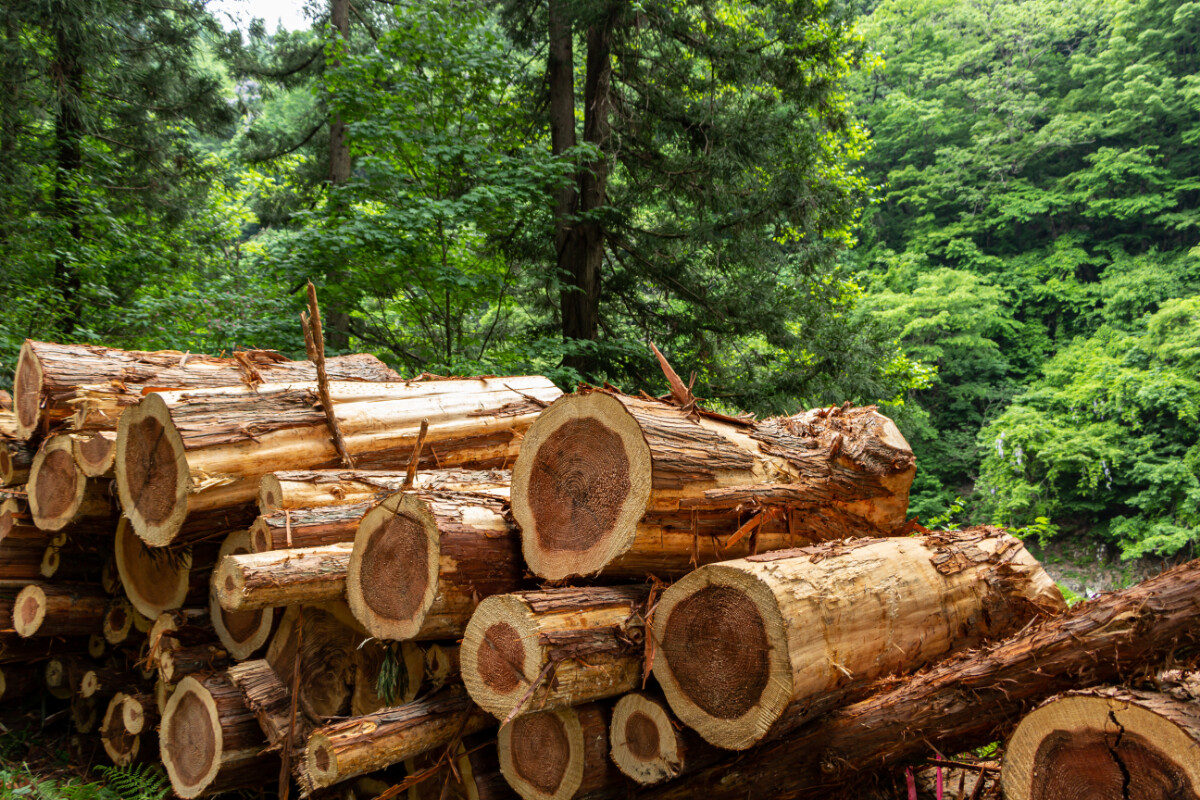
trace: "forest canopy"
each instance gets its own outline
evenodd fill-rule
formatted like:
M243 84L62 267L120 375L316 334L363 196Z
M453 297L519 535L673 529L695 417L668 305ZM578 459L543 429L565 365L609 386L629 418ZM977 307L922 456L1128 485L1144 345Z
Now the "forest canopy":
M0 383L7 384L25 337L205 353L255 346L304 353L298 318L307 279L319 285L331 352L371 351L405 374L545 373L566 388L581 380L661 394L666 385L649 345L656 344L710 405L764 415L835 402L878 403L898 421L919 459L912 511L924 520L997 522L1047 537L1061 531L1093 537L1131 556L1193 548L1200 525L1200 6L1183 0L606 0L333 0L313 6L306 30L225 29L200 0L12 0L0 7L0 295Z

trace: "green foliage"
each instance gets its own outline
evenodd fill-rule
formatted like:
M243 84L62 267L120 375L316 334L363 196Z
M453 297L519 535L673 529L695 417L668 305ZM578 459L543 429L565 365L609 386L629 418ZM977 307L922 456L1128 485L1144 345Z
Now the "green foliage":
M375 692L383 703L388 706L397 705L408 692L408 683L409 675L404 663L400 642L389 642L384 647L383 656L376 682Z
M100 765L95 768L103 777L106 784L124 800L162 800L171 794L171 785L161 765L152 763L145 763L121 767L113 767Z

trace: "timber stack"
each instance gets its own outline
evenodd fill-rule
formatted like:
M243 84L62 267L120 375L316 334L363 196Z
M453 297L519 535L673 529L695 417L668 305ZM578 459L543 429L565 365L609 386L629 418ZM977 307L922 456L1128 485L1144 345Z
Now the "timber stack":
M307 362L257 350L222 357L26 342L17 366L13 397L0 418L0 699L37 695L70 707L72 723L119 765L159 761L179 797L212 796L278 779L303 797L528 798L867 796L883 790L903 766L1012 737L1001 780L1010 797L1057 797L1087 783L1091 797L1121 796L1122 785L1168 786L1172 796L1200 796L1200 722L1193 678L1177 671L1153 686L1130 682L1200 655L1200 561L1068 610L1055 585L1020 540L993 526L931 532L908 518L908 494L917 466L901 431L874 407L833 406L763 420L706 411L662 360L672 393L661 398L586 387L567 395L539 376L403 379L370 355L324 358L314 307Z

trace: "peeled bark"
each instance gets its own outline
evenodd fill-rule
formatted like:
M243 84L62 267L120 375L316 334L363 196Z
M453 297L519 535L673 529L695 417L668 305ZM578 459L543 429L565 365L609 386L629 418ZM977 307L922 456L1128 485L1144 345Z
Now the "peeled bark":
M209 601L210 620L222 644L235 660L249 659L266 644L271 634L277 612L271 608L266 608L243 611L228 611L222 607L216 592L210 592ZM231 556L240 556L249 553L249 535L247 531L235 531L225 538L218 555L218 565Z
M1194 699L1183 701L1161 693L1117 688L1105 688L1055 697L1022 719L1005 748L1001 778L1006 799L1013 800L1126 800L1132 797L1200 797L1200 712Z
M991 527L912 538L864 539L828 543L799 551L786 551L705 566L666 589L654 612L654 673L678 718L715 746L741 750L762 739L790 708L807 705L855 680L868 680L893 672L913 670L950 652L1014 633L1040 613L1061 611L1066 606L1053 582L1017 539Z
M609 705L600 703L523 715L500 729L498 744L501 771L508 782L525 800L564 800L614 796L627 785L625 778L610 760L608 739Z
M255 553L263 553L268 551L301 548L311 548L353 541L355 533L362 518L373 506L372 501L350 504L299 509L288 509L259 516L250 529L251 550Z
M663 577L678 576L701 564L850 536L888 536L902 531L915 467L912 451L892 421L871 407L819 409L788 417L755 422L701 412L687 413L666 403L595 390L558 399L531 427L513 469L512 513L522 531L523 552L532 572L549 581L604 571L606 575L641 580L648 572Z
M86 584L66 585L32 584L21 590L14 603L13 620L15 630L23 637L57 637L86 636L100 629L108 604L108 597L98 588Z
M622 694L642 684L644 637L643 621L649 588L645 586L568 588L494 596L483 601L468 625L460 653L463 682L477 705L504 721L528 710L562 708Z
M107 483L88 479L75 462L72 439L66 435L57 435L46 439L33 460L27 488L31 515L36 526L44 530L57 531L74 522L85 519L111 520L114 530L116 522L116 510L107 491Z
M403 761L439 747L444 747L455 739L495 726L495 719L474 706L464 692L448 690L432 698L354 718L316 729L309 738L303 763L299 767L299 782L303 794L307 795L318 789Z
M404 487L406 470L316 470L281 471L262 476L257 503L261 515L266 515L286 509L304 509L378 501ZM511 473L506 470L462 470L441 469L417 472L412 489L457 491L469 486L471 491L482 491L481 485L492 484L505 488L501 496L507 500Z
M307 469L333 465L339 458L329 438L325 414L316 405L313 383L151 394L121 417L115 472L122 507L138 534L157 547L177 539L188 518L203 512L245 505L255 500L262 476L281 469ZM562 394L547 379L536 376L380 384L330 383L334 410L350 454L362 468L385 467L407 462L424 418L430 424L421 458L422 467L500 467L511 463L519 448L522 435L545 404Z
M97 346L60 344L25 340L18 359L14 387L18 435L28 440L39 428L48 429L73 417L76 429L115 429L122 410L136 403L144 389L188 389L258 384L268 382L311 381L317 379L313 363L290 361L274 351L242 351L229 358L187 354L176 351L128 351ZM331 379L350 381L394 381L400 377L373 356L363 354L328 359L327 366Z
M160 750L162 761L175 792L182 798L192 798L261 785L279 772L278 757L263 752L265 741L252 712L246 706L239 691L222 675L212 675L201 680L193 676L184 677L171 696L162 715Z
M353 544L348 543L232 555L222 558L212 577L213 593L224 611L239 613L272 607L320 603L340 600L344 595L346 580Z
M363 517L354 542L345 583L346 600L356 619L374 636L384 639L451 639L461 637L480 599L526 586L516 530L506 518L504 502L490 493L501 488L490 484L484 493L445 491L410 491L394 493Z
M293 726L292 705L290 687L284 684L266 659L253 659L236 664L227 670L228 679L240 690L247 705L252 711L271 748L280 749L287 743L289 732ZM293 746L298 748L307 738L311 728L304 714L298 712L294 719L296 731L292 736Z
M1123 591L1110 593L1033 624L1007 639L978 650L958 654L905 681L880 680L862 700L838 708L777 741L644 794L660 800L739 800L748 796L829 798L842 786L850 797L866 776L896 765L928 758L932 747L943 753L961 753L1004 738L1015 722L1036 703L1064 691L1111 683L1155 668L1166 659L1193 659L1200 651L1200 633L1194 623L1200 611L1200 560L1194 560Z

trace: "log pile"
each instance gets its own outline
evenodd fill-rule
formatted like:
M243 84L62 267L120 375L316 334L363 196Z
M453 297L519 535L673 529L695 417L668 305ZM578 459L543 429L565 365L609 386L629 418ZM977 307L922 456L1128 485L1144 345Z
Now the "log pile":
M278 780L303 797L534 798L870 796L893 770L940 752L953 755L1012 735L1002 781L1011 797L1120 796L1130 786L1194 797L1200 787L1200 714L1182 686L1129 685L1166 663L1200 656L1200 561L1068 611L1053 582L1019 540L992 526L931 533L906 517L915 459L896 426L874 408L830 407L764 420L705 412L675 378L670 398L631 397L605 387L565 395L540 376L404 380L367 355L296 363L259 350L223 358L27 342L17 369L16 401L0 425L0 700L45 692L118 765L160 761L179 797L203 797Z

